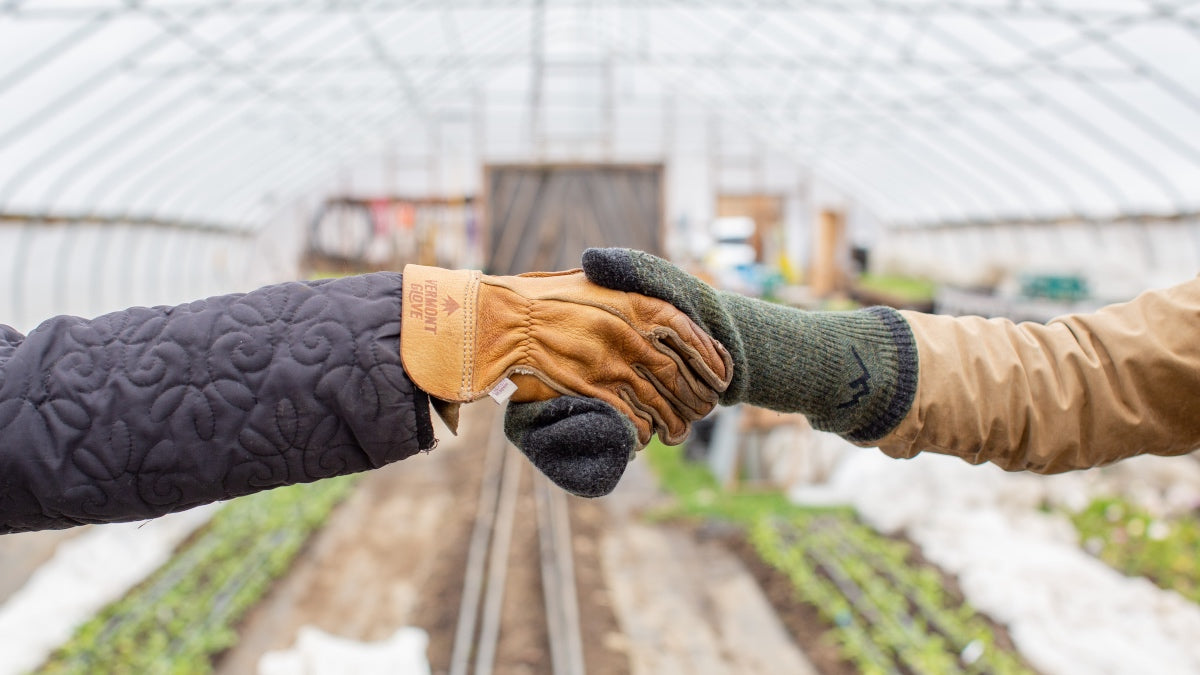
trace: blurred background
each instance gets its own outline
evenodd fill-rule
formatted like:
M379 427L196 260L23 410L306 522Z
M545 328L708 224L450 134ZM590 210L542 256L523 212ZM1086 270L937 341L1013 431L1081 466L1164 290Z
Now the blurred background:
M630 246L668 257L718 286L808 309L847 309L868 304L1039 321L1104 305L1196 276L1200 262L1200 3L1183 0L0 0L0 321L26 332L57 313L91 316L134 305L175 304L281 281L403 268L408 262L509 273L574 267L587 246ZM1054 478L1016 475L934 456L899 462L811 430L803 418L744 408L721 409L680 448L648 447L614 496L589 502L555 492L504 447L495 405L479 403L434 452L365 476L275 491L150 522L0 537L0 673L45 672L851 673L1002 672L1085 673L1200 673L1200 463L1191 457L1156 459Z

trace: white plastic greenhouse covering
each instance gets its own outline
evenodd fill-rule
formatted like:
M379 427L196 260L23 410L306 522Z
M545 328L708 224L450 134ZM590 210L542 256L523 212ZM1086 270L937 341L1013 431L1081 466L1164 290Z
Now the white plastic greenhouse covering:
M896 233L917 225L934 233L998 223L1165 224L1166 239L1136 250L1166 249L1181 271L1200 266L1194 214L1200 210L1200 2L1183 0L334 0L0 0L0 275L9 272L38 236L3 232L71 221L129 229L184 228L203 250L205 265L282 222L269 249L291 251L303 208L333 193L473 194L486 162L663 162L668 166L668 217L711 217L680 205L708 200L709 189L771 190L813 203L833 200ZM992 248L982 235L969 234L967 244L914 244L911 235L894 238L904 255L955 256ZM1084 237L1057 249L1098 251L1118 241ZM154 278L163 259L145 253L144 278ZM79 266L94 250L81 244L65 264ZM179 287L178 295L225 288L216 284ZM1004 244L1020 255L1029 245L1018 237ZM174 243L176 256L194 244Z

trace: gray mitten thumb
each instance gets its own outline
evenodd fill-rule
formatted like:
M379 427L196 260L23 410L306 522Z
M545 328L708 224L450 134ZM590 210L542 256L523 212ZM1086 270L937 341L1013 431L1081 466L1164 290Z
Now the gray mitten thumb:
M509 404L505 414L505 434L546 477L564 490L581 497L598 497L608 494L614 489L638 447L636 427L614 407L598 399L565 396L544 401Z

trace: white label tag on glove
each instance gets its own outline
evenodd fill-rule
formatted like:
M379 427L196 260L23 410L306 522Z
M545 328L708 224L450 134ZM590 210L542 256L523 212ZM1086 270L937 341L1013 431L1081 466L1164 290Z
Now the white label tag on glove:
M498 404L504 404L517 390L517 385L510 379L506 377L502 380L489 392L489 396Z

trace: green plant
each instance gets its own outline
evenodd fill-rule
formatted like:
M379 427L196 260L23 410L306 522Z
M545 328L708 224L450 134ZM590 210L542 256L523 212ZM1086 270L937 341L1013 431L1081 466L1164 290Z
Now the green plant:
M942 574L936 569L917 561L910 544L880 535L857 519L849 509L812 509L795 506L776 493L737 494L720 491L706 468L685 462L681 449L652 444L645 452L663 487L675 497L675 506L658 511L656 517L716 518L745 526L749 542L762 560L784 574L795 588L797 599L814 607L830 626L828 636L843 657L863 673L1029 673L1019 656L999 645L991 623L968 605L946 591Z
M211 657L237 643L236 622L269 588L272 581L286 571L304 543L354 484L355 477L343 477L271 490L230 501L158 571L136 588L89 620L44 664L40 672L51 673L123 672L187 674L211 672Z
M752 527L751 541L763 559L785 573L795 584L801 598L816 607L837 628L846 658L865 671L897 668L913 672L975 672L1012 673L1029 672L1016 655L998 647L991 625L971 607L946 594L939 572L927 566L913 563L911 545L879 535L844 513L797 514L786 520L763 518ZM961 660L970 645L980 656L968 663Z
M761 514L782 514L805 511L791 504L784 495L774 491L732 492L721 490L711 473L702 465L685 461L682 446L665 446L655 438L642 453L659 479L665 490L675 498L675 504L651 513L651 519L690 518L716 519L744 525L752 524ZM849 508L838 507L831 509L817 509L850 513Z
M857 285L862 288L902 299L911 302L927 302L933 299L937 290L937 284L931 280L918 278L889 275L864 274L857 281Z
M1130 575L1145 576L1161 587L1174 590L1195 602L1200 602L1200 527L1200 521L1192 513L1169 517L1157 517L1121 498L1107 497L1094 500L1086 509L1071 516L1085 548L1116 569Z

